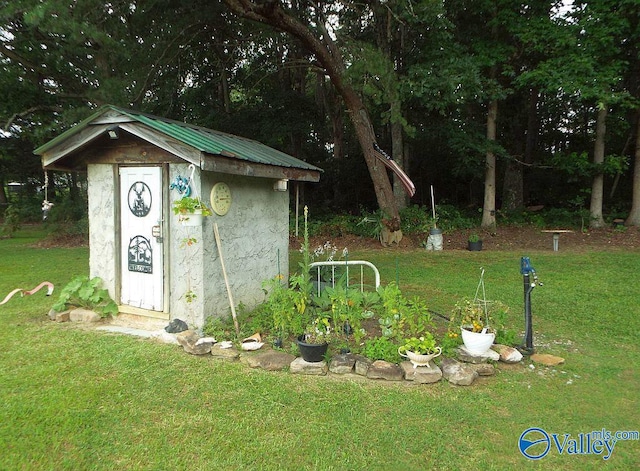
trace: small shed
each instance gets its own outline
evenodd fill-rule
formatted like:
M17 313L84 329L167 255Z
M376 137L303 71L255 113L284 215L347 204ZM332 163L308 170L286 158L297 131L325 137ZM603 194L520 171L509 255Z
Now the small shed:
M321 169L253 140L114 106L108 105L100 108L87 119L34 151L41 156L44 170L87 171L90 257L90 277L99 276L123 313L167 320L178 318L197 328L203 326L207 317L229 315L230 304L225 282L226 275L235 304L253 307L264 300L262 282L277 275L288 276L289 212L289 182L318 182ZM172 203L189 191L210 206L210 197L221 191L231 199L200 225L184 226L172 212ZM218 230L220 245L216 244L214 226Z

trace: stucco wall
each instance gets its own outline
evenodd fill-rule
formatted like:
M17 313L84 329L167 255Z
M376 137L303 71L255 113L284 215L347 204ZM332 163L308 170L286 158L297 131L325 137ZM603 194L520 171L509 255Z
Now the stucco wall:
M218 225L223 256L235 306L242 304L251 309L264 300L262 282L280 273L288 278L288 262L289 192L273 191L274 180L269 179L218 174L196 170L193 184L196 191L208 205L212 186L219 181L225 181L231 189L233 202L227 215L206 217L202 227L186 227L181 225L171 211L165 223L166 276L168 291L168 309L171 318L181 318L194 327L202 327L208 316L230 316L229 301L214 235L214 221ZM116 243L119 232L115 225L118 220L115 169L111 164L89 164L88 169L88 193L90 221L90 276L101 276L111 296L115 299L118 275L118 257ZM178 175L189 176L188 164L171 164L169 168L169 183ZM169 203L180 197L176 191L167 189ZM192 302L187 302L185 295L190 290L196 295ZM185 240L191 238L197 241L191 245L186 245Z
M274 180L268 179L218 174L210 172L202 172L200 181L196 170L195 189L209 206L210 191L215 183L222 181L228 184L232 193L232 206L225 216L214 215L205 219L203 227L191 228L180 226L175 215L171 216L170 226L171 236L170 279L171 291L170 310L172 318L179 318L196 327L201 327L209 316L228 316L231 312L223 274L214 235L213 223L217 223L221 240L221 248L235 307L241 303L251 309L264 300L262 286L263 280L276 276L279 268L284 277L288 277L288 216L289 193L273 191ZM178 175L189 176L188 165L179 164L170 166L170 182ZM184 295L189 287L197 296L193 302L187 303ZM185 247L183 241L190 236L198 240L195 244ZM173 190L170 195L171 201L178 198L178 194Z
M116 216L116 182L114 176L114 167L110 164L89 164L87 168L88 190L89 235L90 253L89 261L90 269L90 277L98 276L102 278L105 287L109 292L111 297L115 299L116 285L116 262L117 258L115 238L117 233L115 228Z

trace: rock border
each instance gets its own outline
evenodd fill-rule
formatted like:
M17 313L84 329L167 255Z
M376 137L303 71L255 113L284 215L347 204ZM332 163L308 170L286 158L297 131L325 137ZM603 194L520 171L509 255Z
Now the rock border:
M495 363L515 364L523 361L523 356L517 349L504 345L495 344L484 355L473 355L462 346L458 347L456 354L457 359L445 357L438 359L439 365L434 362L428 366L415 366L407 360L397 364L381 360L374 361L360 354L343 353L333 356L329 362L308 362L289 353L268 348L252 351L240 351L232 346L230 342L218 343L212 337L202 337L197 331L188 329L175 332L175 322L158 331L148 332L144 336L164 343L180 345L186 353L194 355L211 355L218 360L231 361L240 361L250 367L263 369L267 371L288 371L293 374L324 376L330 373L334 375L355 375L371 380L380 380L394 382L406 381L416 384L434 384L444 379L450 384L458 386L470 386L480 377L494 376L496 372ZM102 320L98 314L92 311L80 309L58 313L53 311L49 312L50 319L57 322L75 322L94 323ZM547 355L531 356L532 361L554 365L563 363L564 359Z
M381 360L373 361L359 354L343 353L333 356L330 361L310 362L286 352L273 349L269 347L254 351L241 351L232 346L227 349L222 343L212 343L211 338L202 338L195 330L187 330L176 334L166 334L155 336L157 340L181 345L186 353L197 355L211 354L214 358L229 361L239 361L252 368L259 368L268 371L288 371L292 374L319 376L334 375L355 375L371 380L380 380L392 382L411 382L415 384L433 384L445 379L448 383L458 386L470 386L480 377L492 376L496 374L495 362L515 363L517 349L501 345L493 345L493 349L482 355L472 355L463 347L457 348L457 359L447 357L440 359L439 365L433 362L428 366L414 366L409 360L396 364ZM167 338L173 336L178 342L170 342Z

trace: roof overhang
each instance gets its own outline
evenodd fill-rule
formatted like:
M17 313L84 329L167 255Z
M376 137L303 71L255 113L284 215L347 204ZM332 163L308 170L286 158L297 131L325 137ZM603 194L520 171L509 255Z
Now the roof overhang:
M44 170L82 171L90 161L90 145L98 145L98 140L104 140L108 131L117 126L119 132L125 132L163 150L176 157L207 171L247 176L315 182L319 181L321 169L275 150L255 141L235 136L218 134L225 145L217 144L214 153L204 151L191 144L190 136L183 137L181 133L197 132L197 136L202 139L203 132L208 130L141 114L138 120L135 113L107 105L77 125L35 150L34 153L41 156ZM266 163L247 157L247 144L258 153L263 152L265 156L275 155L276 164ZM242 144L237 150L245 155L239 155L233 150L234 139ZM284 155L284 165L277 159ZM213 139L216 132L209 130ZM155 118L160 124L156 127ZM169 132L163 132L167 127Z

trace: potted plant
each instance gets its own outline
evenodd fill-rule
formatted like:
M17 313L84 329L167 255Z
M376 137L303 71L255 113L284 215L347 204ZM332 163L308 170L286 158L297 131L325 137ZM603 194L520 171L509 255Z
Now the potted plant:
M466 350L473 355L481 355L488 351L495 339L496 333L496 329L491 325L492 321L492 310L507 310L503 303L474 300L462 300L455 305L451 318L451 323L458 326L459 331ZM450 329L450 332L454 332L455 327Z
M421 337L413 337L406 339L403 345L398 348L398 353L403 357L408 358L415 368L422 366L430 367L429 361L443 353L441 347L437 346L435 340L430 332L425 332Z
M468 240L468 250L471 251L481 251L482 249L482 243L483 243L482 239L480 239L479 235L475 233L473 233L469 235Z
M186 196L173 202L173 210L174 214L178 215L178 219L184 226L197 226L202 224L202 216L210 216L212 212L199 198L195 198Z
M297 340L297 344L303 359L308 362L318 362L323 361L327 351L329 342L332 337L332 331L331 324L328 318L324 316L320 316L315 318L311 324L306 329L304 334L300 335Z

